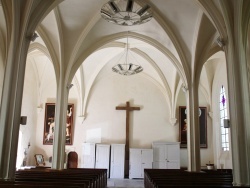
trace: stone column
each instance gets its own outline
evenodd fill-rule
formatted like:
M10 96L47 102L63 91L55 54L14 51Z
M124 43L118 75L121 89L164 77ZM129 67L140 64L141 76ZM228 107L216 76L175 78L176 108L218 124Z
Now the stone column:
M7 56L5 60L5 74L3 83L2 100L1 99L0 116L0 179L13 180L15 175L18 140L20 121L21 108L23 91L24 78L25 74L26 60L28 49L30 43L31 37L34 32L37 25L45 15L47 13L61 1L55 1L55 0L44 2L25 1L7 0L3 0L1 1L5 16L8 20L6 23L7 32L6 47ZM34 3L38 7L42 7L38 10L36 9L32 9Z
M231 139L232 140L230 149L232 153L233 171L234 180L233 184L237 186L250 186L250 159L249 161L250 153L250 128L249 124L250 120L250 89L249 85L250 75L249 69L246 58L246 48L248 23L249 11L250 6L249 1L237 0L239 1L234 1L232 7L229 6L226 1L220 1L223 13L226 23L228 35L224 42L224 50L226 55L227 65L228 84L229 92L230 121Z
M1 108L0 121L0 179L13 179L15 171L16 165L16 161L18 141L20 122L21 107L23 91L23 87L25 71L26 60L26 56L21 54L27 54L28 44L29 46L29 41L26 40L22 41L22 48L20 43L16 42L14 38L11 42L6 65L5 75L3 87L3 91Z
M66 131L66 121L67 111L68 101L68 97L70 86L71 85L63 84L64 83L62 78L60 78L60 81L59 86L57 92L56 111L55 116L55 130L54 134L53 151L53 157L52 168L55 169L64 169L65 155L65 151Z
M199 172L201 168L200 167L200 137L199 118L199 114L198 116L199 110L198 91L198 87L192 87L192 86L187 89L186 87L183 87L183 91L185 91L187 106L187 123L188 127L187 134L187 141L188 161L188 171L193 172Z
M21 2L12 2L12 4L8 4L6 1L2 2L3 8L10 9L12 10L11 24L11 31L9 32L10 36L8 42L7 57L5 61L5 75L3 85L2 100L0 112L1 112L0 117L0 179L10 180L14 178L16 165L16 161L18 141L20 121L21 107L22 100L24 79L27 53L30 41L26 36L19 34L25 32L26 27L20 23L20 18L25 8L21 6Z

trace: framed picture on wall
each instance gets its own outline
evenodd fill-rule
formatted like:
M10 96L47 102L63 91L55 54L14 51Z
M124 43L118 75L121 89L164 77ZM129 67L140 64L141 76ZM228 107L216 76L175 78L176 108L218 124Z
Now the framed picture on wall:
M35 158L36 166L45 166L44 156L41 154L35 154L34 156Z
M54 136L55 122L55 103L46 103L45 110L44 128L43 143L45 145L53 145ZM67 111L65 114L67 118L66 119L66 123L65 127L66 131L66 145L72 145L72 138L73 122L74 104L68 104Z
M187 148L187 118L186 114L187 110L186 111L186 106L180 106L179 109L179 132L180 147L183 148ZM200 148L207 148L207 111L206 107L199 107L199 116L200 134Z

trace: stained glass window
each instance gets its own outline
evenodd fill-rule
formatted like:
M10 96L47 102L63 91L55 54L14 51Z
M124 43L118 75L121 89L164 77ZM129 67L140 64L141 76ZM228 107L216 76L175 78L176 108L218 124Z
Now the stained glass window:
M227 102L225 93L225 89L222 85L220 92L220 124L221 134L221 138L222 150L225 151L229 151L229 133L227 128L224 128L224 119L228 119L227 112Z

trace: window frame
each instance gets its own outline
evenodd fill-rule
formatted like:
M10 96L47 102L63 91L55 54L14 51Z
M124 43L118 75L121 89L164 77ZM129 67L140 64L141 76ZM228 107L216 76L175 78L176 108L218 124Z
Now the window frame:
M220 91L219 112L220 110L220 131L221 147L222 151L229 151L229 132L228 128L224 128L224 119L228 119L228 109L227 105L226 92L224 87L222 84Z

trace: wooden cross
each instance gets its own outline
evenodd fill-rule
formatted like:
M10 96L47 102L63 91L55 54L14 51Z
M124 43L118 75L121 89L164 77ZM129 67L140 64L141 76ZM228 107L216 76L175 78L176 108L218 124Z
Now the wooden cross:
M125 152L125 161L126 159L125 168L125 176L128 175L129 157L129 112L135 110L140 110L140 107L131 107L129 103L130 102L126 102L126 106L124 107L118 106L117 105L116 110L126 110L126 137Z

